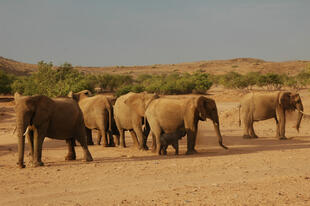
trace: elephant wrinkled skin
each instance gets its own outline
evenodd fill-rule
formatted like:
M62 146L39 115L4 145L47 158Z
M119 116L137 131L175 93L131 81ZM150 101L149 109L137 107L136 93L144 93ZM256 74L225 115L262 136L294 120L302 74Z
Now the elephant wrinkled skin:
M42 95L30 96L23 96L17 93L14 96L15 102L16 122L18 141L18 164L20 168L24 168L24 158L25 136L27 136L33 163L34 166L42 166L43 164L41 159L42 153L42 145L45 137L47 137L66 140L68 147L68 154L66 157L67 160L73 160L76 158L75 151L73 144L76 138L83 148L85 161L92 161L92 157L88 149L84 122L82 113L77 103L73 100L69 98L50 98Z
M195 147L198 125L199 120L205 121L207 118L212 120L216 134L219 140L219 145L226 149L228 148L223 145L219 125L219 121L217 109L215 101L212 99L201 96L197 97L185 98L179 98L181 99L163 97L152 101L146 111L145 114L150 127L153 139L153 151L160 155L161 154L160 149L161 148L160 137L163 133L174 133L180 130L185 130L187 135L187 150L186 154L191 154L196 153Z
M99 145L103 136L103 146L106 147L111 146L115 146L112 135L112 128L113 108L111 103L109 99L105 96L100 94L95 96L90 97L91 92L87 90L80 91L82 92L74 93L70 92L68 96L71 97L77 101L83 113L87 136L88 138L88 144L93 144L92 135L92 129L98 129L98 135L97 144Z
M303 105L300 96L296 93L286 92L282 92L262 93L250 93L245 95L242 99L239 108L239 125L241 124L240 115L244 125L243 138L258 138L254 131L253 122L258 121L274 118L277 126L276 137L280 139L286 139L285 134L286 111L291 111L298 110L298 116L296 126L298 132L303 114Z
M144 123L144 119L145 111L150 103L159 96L155 94L149 94L145 92L139 93L135 93L131 92L116 99L114 107L114 116L117 127L119 131L120 137L120 144L122 147L126 147L124 136L124 131L126 130L130 131L134 143L140 150L147 150L146 141L146 137L150 131L148 127L142 132L142 124Z

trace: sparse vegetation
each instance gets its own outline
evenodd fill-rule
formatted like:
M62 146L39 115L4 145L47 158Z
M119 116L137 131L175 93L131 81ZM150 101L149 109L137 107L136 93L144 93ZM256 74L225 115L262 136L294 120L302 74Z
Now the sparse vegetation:
M143 74L135 78L132 75L108 74L97 75L85 74L74 69L71 64L65 63L58 67L54 68L52 63L47 63L42 61L38 63L38 71L29 76L16 77L12 75L7 74L2 71L0 73L0 93L12 93L17 91L25 95L43 94L51 97L68 95L69 91L76 92L85 89L94 91L96 87L103 91L109 91L114 92L118 96L125 94L131 91L136 92L146 91L150 93L167 94L206 93L213 84L218 85L222 85L226 88L239 89L251 89L255 86L269 90L276 90L280 89L284 86L296 89L304 88L310 84L310 66L303 70L298 74L294 76L290 76L283 74L278 74L272 73L262 74L259 72L250 72L244 75L232 71L222 75L212 75L200 70L192 74L186 73L179 73L175 72L168 74L155 75Z
M0 94L10 94L12 92L12 88L11 86L14 80L16 79L14 75L8 74L3 71L0 71Z

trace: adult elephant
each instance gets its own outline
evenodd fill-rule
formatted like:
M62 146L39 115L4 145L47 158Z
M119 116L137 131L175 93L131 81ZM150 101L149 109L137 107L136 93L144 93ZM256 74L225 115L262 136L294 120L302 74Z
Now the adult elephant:
M88 144L93 145L92 134L92 130L97 128L98 132L98 136L97 143L99 145L101 141L101 137L103 137L103 147L115 146L112 135L112 122L113 114L112 109L113 111L112 105L110 101L106 96L102 95L90 96L91 92L88 90L84 90L77 93L70 92L67 96L71 97L77 101L82 111L84 118L88 140ZM109 138L106 137L109 136Z
M153 139L153 151L157 150L155 151L160 155L160 150L161 146L160 139L161 134L166 133L174 133L180 130L185 130L187 135L187 150L186 154L191 154L196 153L195 146L199 120L205 121L207 118L212 120L214 127L215 131L219 141L219 145L226 149L228 148L222 144L222 137L220 132L220 128L218 114L216 104L214 100L203 96L198 97L186 98L179 99L169 98L166 97L154 100L151 102L145 113L146 119L150 126Z
M298 93L293 93L285 91L279 91L281 92L263 93L251 93L247 94L242 98L239 109L239 125L241 124L240 117L240 111L241 113L241 118L243 122L244 126L244 130L243 135L244 138L256 138L258 137L255 133L253 125L253 122L258 121L274 118L277 126L276 137L280 139L287 139L285 136L286 111L291 111L298 110L298 116L296 126L298 132L303 114L303 105L300 97Z
M135 93L131 92L119 97L116 101L114 107L114 116L117 128L118 128L120 136L120 144L122 147L126 147L125 140L124 131L126 130L130 131L134 143L140 150L147 150L146 140L146 136L148 135L149 130L142 131L142 126L144 118L145 111L150 103L159 96L155 94L149 94L145 92L139 93Z
M68 147L68 155L66 156L66 160L72 160L76 159L73 143L75 139L81 144L84 152L84 159L87 161L92 161L92 157L88 149L87 144L84 121L82 113L77 103L73 100L69 98L50 98L42 95L30 96L23 96L16 92L14 96L15 102L16 121L18 140L18 164L20 168L24 168L24 152L25 136L27 136L31 152L32 160L34 166L42 166L44 165L41 159L42 153L42 145L45 137L47 137L66 140Z

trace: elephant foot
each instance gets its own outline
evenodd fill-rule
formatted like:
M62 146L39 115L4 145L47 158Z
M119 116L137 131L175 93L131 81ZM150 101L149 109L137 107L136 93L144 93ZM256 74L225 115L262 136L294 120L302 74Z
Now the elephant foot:
M244 137L242 138L247 139L251 139L252 137L250 135L246 134L242 136Z
M284 136L285 137L280 137L279 140L289 140Z
M34 167L44 166L44 163L42 162L33 162L32 165Z
M93 161L93 159L90 153L91 152L87 152L85 156L83 161L88 162Z
M189 149L186 153L186 155L197 154L198 152L194 149L190 150Z
M93 160L92 156L88 156L85 160L87 162L93 161Z
M65 158L66 161L69 161L76 160L76 156L74 155L67 155Z
M24 163L20 163L18 162L17 164L20 169L21 169L26 167Z
M115 147L116 146L114 142L113 143L109 143L109 147Z
M148 149L147 147L147 149L144 147L138 147L139 150L143 151L147 151Z

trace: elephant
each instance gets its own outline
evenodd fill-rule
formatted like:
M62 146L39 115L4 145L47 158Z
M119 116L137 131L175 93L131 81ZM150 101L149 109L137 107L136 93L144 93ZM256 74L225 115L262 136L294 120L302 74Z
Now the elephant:
M89 90L84 90L77 93L70 92L67 96L71 97L77 101L82 111L86 128L87 137L89 145L93 145L92 134L93 129L98 129L98 135L97 144L100 145L101 139L103 136L103 147L111 147L115 146L112 135L112 125L113 111L112 105L109 99L104 95L98 95L90 97L91 93ZM107 139L107 132L109 137Z
M182 138L186 134L185 130L180 129L173 133L162 133L160 136L160 145L161 143L160 153L164 155L167 155L167 149L168 145L172 145L175 150L175 155L178 155L179 148L178 147L178 140Z
M187 150L186 154L190 154L197 153L195 146L199 120L205 121L207 117L213 121L214 128L219 141L219 145L226 149L228 148L222 143L222 137L220 131L219 119L216 104L214 100L203 96L195 97L177 99L173 98L162 97L158 99L153 100L145 111L145 115L148 123L150 127L153 140L153 150L159 155L161 155L161 144L160 137L162 133L174 133L180 130L185 130L187 135Z
M130 92L117 98L114 107L114 116L117 128L118 128L120 136L120 146L126 147L125 140L124 131L127 130L130 132L134 143L139 149L143 150L147 150L148 148L146 144L146 137L149 133L149 129L147 126L142 132L142 125L144 122L144 114L146 109L151 102L156 99L160 97L156 94L149 94L145 92L137 93Z
M256 121L266 120L274 117L277 126L276 137L282 140L287 139L285 135L286 111L291 111L298 110L298 116L296 126L298 133L303 113L303 105L300 97L298 93L294 93L286 91L277 91L279 92L263 93L250 93L245 95L242 99L239 106L239 126L241 126L240 114L244 125L243 138L258 138L254 130L253 123Z
M20 168L24 168L24 157L25 135L28 139L33 166L42 166L44 165L41 159L42 155L42 147L45 137L47 137L66 140L68 147L68 153L65 159L68 160L75 160L76 158L75 151L73 143L75 139L81 144L84 154L84 161L92 161L93 159L88 149L83 116L78 104L73 100L69 98L50 98L43 95L27 96L23 96L16 92L14 95L15 102L16 122L16 128L18 139L18 164Z

